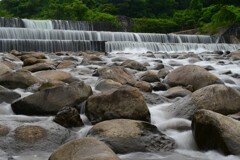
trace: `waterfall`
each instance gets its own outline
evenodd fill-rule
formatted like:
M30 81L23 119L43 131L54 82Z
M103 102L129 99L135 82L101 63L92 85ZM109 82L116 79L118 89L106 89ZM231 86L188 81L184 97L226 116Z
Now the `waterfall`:
M24 40L18 39L0 39L0 51L5 52L12 50L25 51L31 51L50 52L73 51L75 52L80 51L100 51L104 52L105 50L105 42L101 41L82 41L62 40L32 40L22 39Z
M80 21L70 21L56 20L52 20L53 27L54 29L65 30L80 30L93 31L93 24L92 22Z
M129 49L142 48L146 49L152 52L189 52L198 50L203 51L234 51L240 49L240 45L236 44L221 44L211 43L207 44L195 43L159 43L147 42L143 43L135 42L106 42L106 50L107 52L120 51L124 51L125 49Z
M22 19L22 20L24 24L25 28L40 29L53 29L52 21L48 20L36 20Z
M239 45L227 44L226 45L223 37L216 37L208 35L190 35L143 33L119 32L105 31L113 27L104 22L92 22L76 21L54 20L35 20L12 18L0 18L0 40L1 46L0 51L8 51L14 49L21 51L43 51L47 52L66 51L82 51L91 50L112 52L113 51L123 51L127 48L144 48L153 52L170 52L195 51L201 49L211 51L226 50L230 51L239 49Z
M210 36L200 35L187 35L165 34L158 34L142 33L120 32L108 32L100 31L102 32L92 31L86 31L66 30L62 30L38 29L16 28L0 28L0 38L5 39L36 39L59 40L80 40L103 41L125 41L144 42L148 42L171 43L214 43L216 42L216 38ZM39 23L40 24L43 22Z
M0 27L18 27L23 28L24 26L24 25L21 19L15 18L8 18L0 17Z

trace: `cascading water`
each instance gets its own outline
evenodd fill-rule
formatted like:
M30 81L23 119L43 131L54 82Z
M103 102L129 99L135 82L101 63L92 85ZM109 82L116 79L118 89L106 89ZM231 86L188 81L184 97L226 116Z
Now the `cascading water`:
M240 49L240 45L236 44L223 44L211 43L207 44L195 43L158 43L148 42L144 43L134 42L106 42L106 51L109 52L119 51L123 51L126 49L144 48L145 49L148 51L155 52L191 52L202 51L200 52L207 51L211 52L216 51L234 51Z
M224 41L224 39L207 35L188 35L166 34L142 33L120 32L92 31L95 24L92 22L68 21L56 20L45 20L13 19L0 18L0 25L5 27L0 28L0 35L1 47L0 51L8 51L14 49L21 51L43 51L47 52L62 51L76 51L95 50L104 51L105 47L107 52L118 51L124 51L125 49L142 48L154 52L172 52L193 51L199 48L203 50L214 51L218 50L225 51L230 51L239 49L239 45L219 44L219 43ZM106 43L104 48L103 46L104 40ZM9 25L11 21L14 25ZM25 28L15 28L20 26ZM90 41L95 41L94 43L90 43ZM99 44L95 42L99 40Z
M51 21L49 20L36 20L22 19L22 20L24 24L25 28L40 29L53 29L53 26Z

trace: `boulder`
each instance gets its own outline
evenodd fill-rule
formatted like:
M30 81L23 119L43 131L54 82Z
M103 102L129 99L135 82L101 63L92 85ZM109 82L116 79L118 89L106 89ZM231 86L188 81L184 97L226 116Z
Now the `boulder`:
M23 122L18 122L9 120L7 121L1 121L0 124L0 150L2 150L10 155L17 155L23 153L28 153L32 151L35 152L50 152L55 149L60 145L62 145L69 137L74 135L75 136L72 132L56 123L46 120L35 122L32 118L27 124L25 119L24 123L26 124L23 124Z
M71 68L73 68L77 65L75 63L69 60L64 60L64 61L59 64L58 63L57 69Z
M0 104L4 102L9 103L11 103L15 100L21 97L21 95L16 92L12 91L1 86L0 87Z
M155 82L159 82L160 80L158 77L157 73L153 71L148 71L144 72L140 77L140 80L142 81L151 82L149 83Z
M84 125L80 117L80 113L78 112L76 108L72 107L65 107L61 109L57 114L53 120L55 122L59 124L64 127L68 128L75 127L82 127Z
M159 76L157 77L163 79L170 73L168 69L164 68L160 69L157 75Z
M8 67L8 66L1 62L0 63L0 76L6 73L11 72L12 72L12 69Z
M165 79L165 81L170 87L179 86L187 87L188 85L192 86L193 90L194 91L209 85L214 84L222 84L223 82L218 78L214 75L209 72L203 68L199 66L193 65L186 65L175 69L171 72L168 75Z
M21 68L24 70L27 70L31 72L36 72L46 70L53 70L57 68L53 65L44 63L39 63L32 65Z
M195 112L200 109L205 109L220 113L224 115L233 114L239 112L240 112L240 92L237 90L233 88L220 84L214 84L216 85L211 85L200 89L196 91L190 95L185 97L169 106L168 109L169 112L173 113L174 116L190 119L191 119L194 113Z
M49 160L120 160L117 156L107 145L102 142L101 142L94 138L87 137L71 141L61 146L51 154Z
M94 62L101 62L102 60L99 56L93 55L85 55L83 58L82 62L81 63L81 64L86 65L90 64L94 64Z
M120 67L105 67L107 68L102 68L98 69L94 75L98 76L102 79L110 79L114 81L118 82L122 84L128 84L133 85L135 84L135 80L132 74L125 69L126 68Z
M10 130L7 126L3 125L0 124L0 137L6 136L8 134Z
M142 92L142 94L144 97L146 103L151 105L155 105L159 104L168 103L170 102L169 99L168 99L165 97L155 93L146 92Z
M111 89L118 88L121 86L122 86L122 84L118 82L114 81L110 79L104 79L98 82L97 83L95 88L100 91L106 91Z
M162 94L164 96L168 98L169 98L184 97L193 93L188 90L181 87L174 87L169 89L167 91Z
M132 69L140 71L146 71L147 69L144 65L134 60L128 60L124 61L121 65L121 66Z
M135 87L144 92L152 92L152 87L150 83L143 81L137 81L134 86Z
M25 89L32 85L40 82L40 80L36 77L32 75L29 71L19 70L19 71L7 73L1 76L0 77L0 85L1 85L7 88L13 89L20 88Z
M69 73L63 71L55 70L50 70L46 71L40 71L35 73L34 75L40 79L44 81L62 81L67 83L72 81L73 79L72 75Z
M176 148L176 144L174 140L159 131L156 126L150 124L145 122L141 121L122 119L115 120L111 120L102 122L95 125L93 127L88 133L87 136L94 137L104 142L111 147L114 152L121 154L135 152L161 152L172 151Z
M169 87L165 84L161 82L154 82L156 83L152 83L152 87L154 91L166 91L168 88Z
M105 120L122 118L140 120L150 122L150 114L147 106L141 93L137 88L128 86L121 86L121 87L117 89L113 89L99 94L97 94L90 96L86 102L86 115L90 121L94 124Z
M227 56L230 56L230 59L234 61L239 60L240 60L240 51L238 50L239 51L232 52Z
M199 110L194 114L192 122L192 131L196 142L199 148L199 149L207 151L208 150L214 150L212 149L218 150L222 152L227 155L231 154L238 155L240 154L240 122L229 117L207 110Z
M31 57L38 59L46 59L45 53L41 52L22 52L21 59L23 61L29 58L33 58Z
M42 90L24 98L17 101L12 104L12 108L13 110L16 114L33 115L51 115L55 114L61 109L65 106L72 106L80 103L87 99L91 94L92 96L92 91L90 86L84 84L84 82L75 82L68 85L59 86L43 90Z

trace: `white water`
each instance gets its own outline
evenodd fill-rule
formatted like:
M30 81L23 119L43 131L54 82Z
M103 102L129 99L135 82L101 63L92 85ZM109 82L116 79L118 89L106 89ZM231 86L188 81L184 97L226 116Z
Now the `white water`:
M52 21L50 20L36 20L22 19L22 20L24 24L25 28L40 29L53 29Z

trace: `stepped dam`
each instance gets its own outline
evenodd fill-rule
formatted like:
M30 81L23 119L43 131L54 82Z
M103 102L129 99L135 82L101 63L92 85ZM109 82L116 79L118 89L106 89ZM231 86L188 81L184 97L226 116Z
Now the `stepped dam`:
M116 32L110 31L112 26L106 27L107 24L94 22L69 21L55 20L35 20L11 18L0 18L0 51L4 52L12 50L27 51L55 52L66 51L100 51L104 52L123 51L126 49L130 49L143 48L149 51L154 52L190 52L195 50L218 51L231 51L240 49L239 44L228 44L223 37L219 37L206 35L194 35L172 34L139 33L114 31Z

